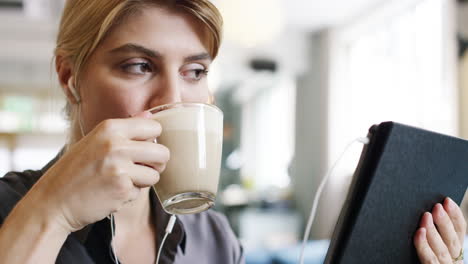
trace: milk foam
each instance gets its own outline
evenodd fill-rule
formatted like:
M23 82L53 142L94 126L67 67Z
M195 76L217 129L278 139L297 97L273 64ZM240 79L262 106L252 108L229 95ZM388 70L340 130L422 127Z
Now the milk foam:
M197 109L193 107L187 106L182 106L169 109L153 114L152 118L164 124L162 130L191 130L189 131L198 130L202 124L207 133L218 133L222 132L223 119L219 117L220 111L215 108L212 108L207 106Z

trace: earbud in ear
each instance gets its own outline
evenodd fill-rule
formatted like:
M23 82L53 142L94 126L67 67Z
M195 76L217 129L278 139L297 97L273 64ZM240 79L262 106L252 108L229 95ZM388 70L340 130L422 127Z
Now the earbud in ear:
M68 87L70 90L70 91L77 102L78 103L82 102L81 101L81 99L75 88L73 80L75 79L72 77L70 77L68 81Z

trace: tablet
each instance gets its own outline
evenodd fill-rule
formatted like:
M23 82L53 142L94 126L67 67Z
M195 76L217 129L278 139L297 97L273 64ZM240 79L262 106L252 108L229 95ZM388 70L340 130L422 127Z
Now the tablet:
M370 143L364 147L346 199L334 231L325 261L326 264L340 264L389 263L410 264L419 263L413 243L413 237L419 225L420 220L424 212L431 211L433 206L448 196L460 205L468 186L468 141L392 122L385 122L370 128L369 135Z

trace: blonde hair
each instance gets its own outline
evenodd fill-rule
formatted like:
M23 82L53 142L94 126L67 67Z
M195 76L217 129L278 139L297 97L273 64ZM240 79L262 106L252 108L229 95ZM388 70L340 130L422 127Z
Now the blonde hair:
M208 0L67 0L60 23L55 51L55 56L68 61L73 67L73 74L75 81L75 85L79 86L80 75L89 58L93 52L111 30L128 16L140 11L144 7L150 5L168 9L175 12L181 12L190 16L206 28L208 33L207 39L208 51L213 59L216 57L221 43L222 29L222 18L217 8ZM67 117L72 123L75 121L76 112L68 102L65 109ZM72 131L74 124L72 124Z

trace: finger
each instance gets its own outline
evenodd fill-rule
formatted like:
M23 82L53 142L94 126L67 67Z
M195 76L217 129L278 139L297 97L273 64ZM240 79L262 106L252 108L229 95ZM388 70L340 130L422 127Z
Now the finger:
M138 188L142 188L149 187L155 184L159 181L159 172L152 168L145 166L138 165L132 164L130 169L129 171L130 177L132 181L134 186Z
M452 223L452 221L448 215L445 211L441 204L437 203L434 207L432 214L438 231L449 251L452 258L456 258L459 254L461 247L458 235L457 234Z
M162 164L157 164L152 167L159 172L161 175L162 171L163 173L166 167L166 163Z
M150 118L152 117L152 113L149 111L142 111L144 112L136 113L138 114L131 116L134 117ZM157 143L157 141L156 137L155 137L151 139L147 139L147 141L150 141L154 143Z
M153 165L164 164L168 162L170 158L170 152L168 148L163 145L145 141L130 141L124 148L125 153L133 162L145 164L153 167Z
M419 228L414 237L414 244L421 264L438 264L440 263L431 248L426 237L427 232L425 228Z
M466 234L467 224L460 208L453 200L447 197L444 202L443 206L448 215L452 221L455 231L456 232L460 242L460 245L462 245L464 240L465 234Z
M139 197L141 190L141 188L137 187L133 188L132 189L128 197L128 200L126 202L135 200Z
M142 112L141 112L131 116L132 117L137 117L148 118L152 116L151 112L149 111L144 111Z
M161 175L162 171L163 173L166 167L166 163L160 164L147 164L139 163L135 163L136 165L145 166L153 169L157 171L158 171Z
M152 140L160 135L162 131L162 128L158 121L154 120L150 118L136 117L121 119L108 119L101 122L97 128L99 132L103 133L104 136L108 137L111 135L118 135L124 138L132 139L137 140Z
M430 213L426 212L423 216L421 223L421 227L425 228L427 232L426 237L430 246L440 263L451 263L452 258L450 253L448 249L440 235L437 230L434 224L432 216Z

